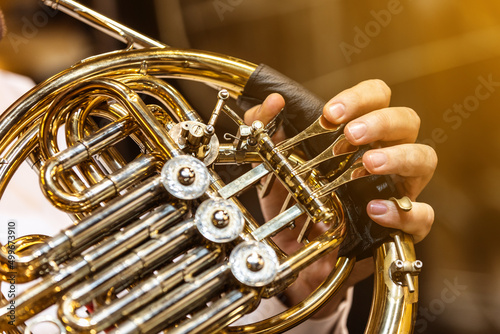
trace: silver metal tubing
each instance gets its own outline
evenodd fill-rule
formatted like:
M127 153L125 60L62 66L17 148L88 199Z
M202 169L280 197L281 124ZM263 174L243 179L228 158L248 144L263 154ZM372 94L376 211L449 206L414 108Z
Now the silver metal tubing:
M110 201L109 204L95 211L93 215L68 229L59 235L68 242L71 246L67 251L77 251L82 248L87 247L89 243L94 243L108 234L124 225L147 210L149 208L153 207L155 201L162 197L165 194L159 177L154 177L137 188L124 196L115 200Z
M153 211L145 217L130 225L119 232L112 235L108 238L85 251L84 259L88 262L94 272L99 268L102 268L104 263L108 263L111 259L118 258L122 254L134 249L144 241L149 238L157 239L159 231L162 231L183 217L187 211L187 204L178 204L174 206L170 204L165 204Z
M215 267L208 270L165 295L139 312L129 316L127 320L117 326L110 334L155 333L165 328L170 324L209 300L219 293L221 288L227 284L226 277L230 272L230 267L226 264L220 264Z
M221 254L220 248L216 247L207 248L205 247L200 247L188 253L178 261L167 266L154 273L148 278L132 288L125 296L112 300L111 302L96 309L86 317L78 317L75 313L77 308L91 301L95 293L95 285L90 283L84 283L79 285L74 288L64 297L62 302L59 307L59 313L69 327L80 332L86 332L90 330L97 332L105 329L118 322L122 316L126 316L146 307L156 298L161 295L166 293L198 272L213 264ZM109 284L106 284L106 286L98 289L101 291L105 290Z
M86 218L75 225L65 230L53 237L46 243L36 247L24 256L18 257L15 263L15 267L18 272L23 272L33 280L43 274L47 266L60 263L72 253L76 253L77 251L89 246L89 243L97 242L105 237L109 233L128 223L152 207L159 198L166 195L159 177L155 177L125 195L117 198L111 201L105 206L96 210L93 215ZM0 251L0 260L3 265L8 263L8 253L3 247Z
M127 270L137 263L132 271L136 275L147 264L155 262L145 260L149 254L143 255L143 259L138 255L141 249L148 249L142 246L133 251L128 257L128 261L118 261L120 264L112 264L113 260L118 259L125 253L129 252L143 241L151 237L156 238L158 229L162 229L176 221L186 213L187 207L181 204L178 209L168 204L152 212L148 216L86 251L84 255L76 257L59 270L53 275L46 275L42 281L15 298L16 312L16 322L21 322L44 309L43 305L49 305L57 300L57 298L69 288L87 275L95 272L108 265L118 280L123 279L123 271ZM158 238L144 245L154 244L157 249L163 249L163 244L169 242L164 238ZM8 313L9 302L4 302L0 309L0 319L5 318L4 314ZM187 232L183 230L176 235ZM156 227L151 230L151 226Z
M106 176L99 182L94 185L76 193L71 193L61 188L57 176L62 162L66 157L63 150L63 155L58 155L47 160L42 169L40 175L43 185L42 190L45 196L56 206L65 210L76 212L88 211L103 202L119 194L123 189L148 177L159 168L160 158L156 155L145 155L138 158L119 170ZM71 147L72 153L79 149L85 150L85 145L81 144L76 146ZM87 159L83 155L80 155L83 160Z
M219 153L214 163L219 165L228 164L238 164L257 163L261 163L262 159L260 155L256 152L252 152L245 150L237 150L233 144L229 144L221 143L219 147Z
M191 318L184 321L174 328L168 330L168 334L186 334L211 333L216 331L235 321L248 312L253 305L252 301L256 301L258 297L258 293L254 290L249 290L247 293L239 290L233 290L225 295L224 297L211 304L210 307L206 308L199 312L194 314Z

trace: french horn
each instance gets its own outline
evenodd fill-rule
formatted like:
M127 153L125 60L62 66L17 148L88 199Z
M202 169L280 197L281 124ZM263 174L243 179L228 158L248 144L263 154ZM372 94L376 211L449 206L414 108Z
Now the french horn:
M0 118L0 195L23 160L28 162L38 171L42 193L56 207L68 213L75 224L54 236L26 235L1 246L0 256L2 281L18 284L36 280L35 284L11 300L2 297L0 311L1 329L6 333L30 333L30 323L52 322L64 333L215 333L281 333L308 319L332 297L347 278L357 258L374 255L375 281L371 312L365 333L411 333L415 319L418 294L417 276L422 264L416 259L411 237L398 231L379 228L366 217L365 206L369 199L397 196L390 178L370 175L359 160L366 148L349 146L342 134L343 126L333 126L320 116L323 103L296 83L267 67L216 53L173 48L134 31L71 0L43 0L44 4L69 14L128 44L126 49L88 58L34 87L10 107ZM304 269L341 246L335 268L307 298L283 312L256 323L234 325L235 321L256 308L262 299L282 295ZM289 194L280 214L266 222L259 222L237 197L255 187L265 197L273 182L281 182ZM193 109L172 82L178 80L195 80L214 88L215 107L210 115L203 116ZM271 92L280 92L288 105L271 123L244 124L241 110L259 103ZM288 228L301 228L296 251L287 255L271 238L278 233L288 233ZM253 166L230 180L222 178L217 169L221 165ZM140 153L133 159L125 159L116 143L129 139ZM235 131L221 135L217 121L225 116L232 121ZM277 144L270 138L279 126L284 126L289 138ZM38 314L56 304L58 317L38 319ZM310 235L311 226L322 223L326 228L316 236ZM64 133L65 143L58 141L59 134ZM294 225L303 216L306 223ZM90 313L80 312L84 307L91 308Z

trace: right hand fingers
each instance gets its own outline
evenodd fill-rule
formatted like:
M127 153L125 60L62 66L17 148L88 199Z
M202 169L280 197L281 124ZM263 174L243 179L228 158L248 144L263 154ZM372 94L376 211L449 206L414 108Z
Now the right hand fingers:
M244 116L244 120L247 125L251 125L254 121L259 120L266 124L270 122L283 108L285 104L284 98L278 93L273 93L268 96L261 105L254 106L245 112ZM275 143L278 143L286 138L284 130L280 127L273 136L272 138Z
M245 112L244 116L244 120L247 125L251 125L254 121L259 120L266 124L270 122L281 110L285 105L284 99L281 95L277 93L273 93L268 96L261 105L255 106Z

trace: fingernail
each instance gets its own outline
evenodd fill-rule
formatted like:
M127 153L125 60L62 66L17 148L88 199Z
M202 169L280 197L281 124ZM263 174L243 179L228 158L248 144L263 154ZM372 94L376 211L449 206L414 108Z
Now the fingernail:
M366 124L362 123L352 123L347 126L347 129L350 134L354 139L358 140L364 136L367 130L367 128Z
M331 118L330 121L338 120L342 118L345 114L345 109L346 109L344 105L340 103L336 103L328 108L328 112Z
M382 203L379 202L369 203L369 210L372 215L383 215L387 213L388 209L386 205Z
M376 152L375 153L371 153L369 156L369 160L370 160L373 167L374 168L378 168L382 166L387 162L387 158L385 154L384 153Z

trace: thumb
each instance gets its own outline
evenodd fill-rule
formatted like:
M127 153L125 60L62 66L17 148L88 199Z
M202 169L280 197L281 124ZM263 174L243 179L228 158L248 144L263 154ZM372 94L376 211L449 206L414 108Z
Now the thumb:
M255 106L245 112L244 116L244 120L247 125L251 125L254 121L259 120L266 124L270 122L281 110L285 105L284 99L281 95L277 93L273 93L268 96L261 105Z

